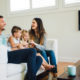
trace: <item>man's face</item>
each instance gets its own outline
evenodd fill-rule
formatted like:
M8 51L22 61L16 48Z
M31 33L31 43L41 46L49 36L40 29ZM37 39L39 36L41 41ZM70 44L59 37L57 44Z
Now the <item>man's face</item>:
M4 28L6 24L4 20L4 18L0 18L0 30L4 30Z

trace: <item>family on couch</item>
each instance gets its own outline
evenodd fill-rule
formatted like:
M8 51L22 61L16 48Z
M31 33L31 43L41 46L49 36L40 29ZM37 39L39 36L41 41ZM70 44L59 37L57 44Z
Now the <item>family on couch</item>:
M45 30L43 26L42 20L39 18L34 18L32 22L31 29L30 28L29 33L25 30L24 29L21 33L21 28L17 26L14 26L11 31L12 32L12 36L9 37L8 42L8 63L12 63L16 64L23 63L27 63L28 69L28 71L26 75L24 80L36 80L36 74L38 70L41 66L42 63L42 66L44 69L52 71L53 73L57 73L57 68L55 56L53 51L51 50L45 50L46 44L46 34ZM2 16L0 16L0 36L3 40L5 37L2 33L3 30L4 32L5 28L4 28L6 24L4 20L4 17ZM48 55L50 57L50 61L51 65L47 64L49 63L48 59ZM4 45L3 42L2 44ZM30 39L29 37L30 35ZM6 43L7 45L7 42Z

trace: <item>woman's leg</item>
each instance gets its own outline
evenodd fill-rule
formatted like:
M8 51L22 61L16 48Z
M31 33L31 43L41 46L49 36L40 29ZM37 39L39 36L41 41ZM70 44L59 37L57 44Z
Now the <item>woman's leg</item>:
M36 55L41 57L43 61L42 64L46 70L50 69L54 67L53 65L49 65L40 53L36 53L38 54Z
M51 65L55 65L55 69L54 67L52 71L55 73L57 72L57 68L56 59L54 51L50 50L46 50L47 57L48 55L50 58L50 63Z
M40 50L36 52L40 53L47 62L48 64L48 58L46 53L45 50Z
M28 48L30 49L24 49L13 51L8 52L8 63L13 63L17 64L22 63L27 63L28 68L27 77L28 80L36 80L36 74L38 69L39 69L42 62L42 60L40 57L39 60L36 56L36 50L32 48ZM37 61L37 62L36 63L36 61ZM26 79L25 78L25 80L26 80Z

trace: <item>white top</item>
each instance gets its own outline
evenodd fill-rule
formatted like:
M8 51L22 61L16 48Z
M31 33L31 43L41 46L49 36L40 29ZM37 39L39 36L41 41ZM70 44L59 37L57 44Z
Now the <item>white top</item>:
M19 44L20 43L20 39L19 38L17 39L13 37L13 40L15 44ZM9 41L8 43L8 47L10 48L10 52L12 47Z
M13 37L13 40L15 44L19 44L20 43L20 39L19 38L17 39Z
M3 35L0 35L0 64L4 64L6 63L6 65L8 60L7 57L7 52L8 50L7 43L5 35L1 34ZM0 65L0 66L1 66L2 65Z
M7 58L7 53L8 49L7 46L3 45L0 45L0 64L4 64L7 63L8 59Z

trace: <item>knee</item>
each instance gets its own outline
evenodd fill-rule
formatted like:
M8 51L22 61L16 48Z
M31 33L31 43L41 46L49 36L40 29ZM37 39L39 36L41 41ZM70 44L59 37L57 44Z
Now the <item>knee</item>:
M37 56L41 56L41 54L39 53L37 53Z
M36 49L32 48L30 48L31 53L37 54L35 53L37 53Z
M54 51L52 50L50 50L50 53L54 53Z
M53 50L50 50L49 54L52 56L53 54L55 57L55 54Z
M44 50L42 50L41 53L42 55L46 55L46 51Z

